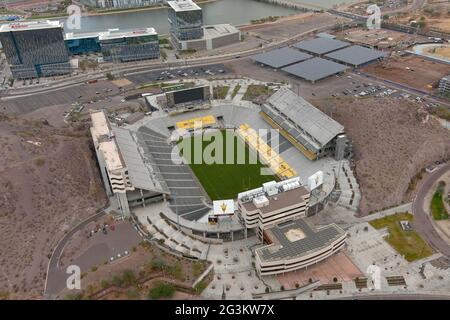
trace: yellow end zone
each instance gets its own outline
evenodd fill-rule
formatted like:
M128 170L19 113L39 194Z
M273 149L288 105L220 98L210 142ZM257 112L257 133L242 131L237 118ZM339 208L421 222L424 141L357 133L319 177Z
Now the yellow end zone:
M257 133L254 129L249 126L249 125L245 123L240 125L237 131L241 138L246 142L257 152L260 157L271 169L280 179L288 179L293 177L297 175L296 171L287 164L282 157L277 154Z
M176 123L177 128L189 130L190 129L196 129L211 125L216 123L216 120L214 116L210 115L202 117L194 118L185 121L181 121Z

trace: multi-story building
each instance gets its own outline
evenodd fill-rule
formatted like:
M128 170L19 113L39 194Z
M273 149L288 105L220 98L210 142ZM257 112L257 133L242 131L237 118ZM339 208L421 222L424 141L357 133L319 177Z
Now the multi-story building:
M310 197L310 190L302 185L299 176L291 179L278 182L273 181L264 184L259 188L240 193L238 197L238 210L247 229L256 229L256 234L263 245L255 250L255 267L260 276L274 275L292 271L310 266L327 258L337 252L345 245L346 233L339 227L333 224L316 229L306 218Z
M439 91L441 95L446 95L446 96L450 95L450 75L448 75L442 78L441 79L439 83Z
M299 176L294 178L278 182L273 181L264 183L262 187L239 193L238 198L238 205L239 211L245 223L246 229L257 229L258 238L262 241L264 230L271 226L281 222L301 217L305 217L309 205L310 191L301 184Z
M301 218L293 220L287 221L270 227L264 231L264 239L265 245L255 249L255 267L260 276L265 276L276 275L308 267L326 259L339 251L345 246L347 234L344 230L335 224L331 224L320 228L316 228L306 219Z
M147 28L138 30L122 32L117 29L111 29L106 32L100 33L99 38L102 54L105 61L124 62L159 58L160 54L158 35L154 28Z
M167 2L169 6L168 17L170 28L170 34L173 45L179 50L211 50L223 46L235 43L241 41L241 34L239 30L230 24L203 25L203 18L202 9L195 3L191 0L176 0Z
M170 30L171 36L175 43L184 40L191 40L203 38L203 16L202 9L195 3L191 0L176 0L174 1L167 1L167 3L170 7L168 13L168 18L170 25Z
M31 22L17 22L6 24L0 26L0 41L3 47L13 77L17 79L23 79L59 75L70 73L71 69L69 61L69 53L64 42L63 24L57 21L33 21Z
M142 156L131 132L126 129L112 126L103 110L95 110L90 113L92 124L90 129L102 177L107 195L116 199L119 209L119 213L123 216L129 216L131 208L139 206L145 206L147 203L161 201L168 193L167 187L159 182L155 177L151 167L147 166Z
M163 2L160 0L80 0L81 3L87 6L107 9L112 8L134 8L154 5Z
M99 33L92 32L94 33L81 33L77 34L73 33L65 33L65 42L70 54L73 55L85 54L90 53L101 52L101 48L99 38Z
M71 54L82 54L94 52L101 52L105 61L124 62L159 58L160 54L158 35L153 27L128 31L122 31L118 29L110 29L105 32L79 34L67 33L65 42Z

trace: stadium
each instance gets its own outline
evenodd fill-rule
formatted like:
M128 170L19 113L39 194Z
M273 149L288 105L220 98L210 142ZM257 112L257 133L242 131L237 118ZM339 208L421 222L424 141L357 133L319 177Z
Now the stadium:
M280 223L313 215L323 208L333 194L336 178L336 166L345 156L349 145L342 126L296 95L286 87L273 87L274 93L263 107L237 98L217 100L211 100L212 83L191 88L144 96L152 114L132 124L117 126L108 117L104 110L91 112L92 124L91 131L106 190L111 200L116 201L120 217L136 216L139 222L148 225L147 231L153 238L161 241L171 249L201 259L207 256L206 243L219 243L236 240L258 235L261 242L266 238L265 231L275 227ZM301 124L285 110L291 104L298 105L297 99L301 99L302 118L308 120ZM259 219L260 223L252 223L251 219ZM278 135L280 128L286 132ZM312 145L316 154L312 157ZM312 240L316 233L310 232ZM341 230L334 233L342 236Z

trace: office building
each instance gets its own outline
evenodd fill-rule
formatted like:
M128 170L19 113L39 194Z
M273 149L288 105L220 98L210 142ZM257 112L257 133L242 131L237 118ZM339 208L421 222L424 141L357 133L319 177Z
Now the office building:
M230 24L220 24L203 26L203 19L202 10L197 4L190 0L176 0L167 2L169 6L168 17L170 28L171 41L178 50L209 50L239 42L241 39L241 34L239 30Z
M0 26L0 41L2 45L14 79L25 79L41 77L61 75L70 73L71 69L69 61L69 53L64 42L63 24L57 21L29 21L25 22L17 22L6 24Z
M116 8L137 8L147 6L155 5L162 2L161 0L80 0L81 3L87 6L99 8L109 9Z
M159 58L160 54L158 35L154 28L143 28L143 29L124 31L117 29L110 29L106 32L88 33L79 33L81 34L67 33L65 41L70 54L74 55L101 52L103 56L104 61L121 62L125 62L149 59L154 59Z
M299 177L294 178L278 182L273 181L264 183L262 187L243 192L238 194L238 208L247 229L252 229L256 228L258 237L262 242L264 230L273 225L296 218L302 217L306 217L306 213L309 205L310 191L302 185Z
M168 18L170 25L170 32L175 41L199 39L203 37L203 16L202 9L195 3L191 0L177 0L175 1L167 1L167 3L170 7L168 13Z

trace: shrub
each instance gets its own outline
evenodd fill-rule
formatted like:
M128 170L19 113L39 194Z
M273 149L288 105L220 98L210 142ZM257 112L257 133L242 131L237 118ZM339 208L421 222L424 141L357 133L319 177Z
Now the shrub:
M45 159L43 158L37 158L35 161L35 165L39 166L43 166L45 163Z
M111 285L110 284L107 280L102 280L100 284L102 289L106 289L107 288Z
M157 282L153 288L149 290L148 297L150 299L170 298L171 297L175 294L175 287L171 284L163 282Z
M200 281L194 288L197 294L199 294L207 287L207 283L204 281Z
M127 269L123 271L122 277L122 281L125 286L127 286L134 285L136 282L136 278L133 271L129 269Z
M114 276L111 281L113 285L121 287L123 285L123 281L120 277L116 276Z
M157 259L150 262L150 266L151 270L163 270L166 266L165 262L162 260Z

